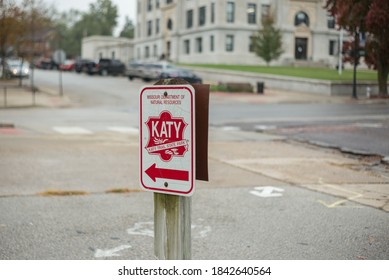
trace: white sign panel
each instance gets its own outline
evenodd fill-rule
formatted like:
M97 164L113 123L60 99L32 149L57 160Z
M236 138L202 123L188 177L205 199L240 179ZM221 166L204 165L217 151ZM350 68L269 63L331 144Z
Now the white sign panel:
M157 85L142 87L140 94L140 183L143 188L150 191L177 195L188 196L193 195L195 179L195 111L194 96L195 92L192 86L188 85Z

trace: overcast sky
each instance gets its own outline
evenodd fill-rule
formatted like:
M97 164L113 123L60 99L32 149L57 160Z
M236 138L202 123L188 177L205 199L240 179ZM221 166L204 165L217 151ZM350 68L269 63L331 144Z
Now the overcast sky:
M118 22L117 29L114 31L116 36L122 29L125 22L125 17L128 16L132 20L135 25L136 21L136 0L111 0L113 4L118 7ZM80 11L89 11L89 4L97 2L96 0L43 0L49 5L54 5L58 11L68 11L73 8Z

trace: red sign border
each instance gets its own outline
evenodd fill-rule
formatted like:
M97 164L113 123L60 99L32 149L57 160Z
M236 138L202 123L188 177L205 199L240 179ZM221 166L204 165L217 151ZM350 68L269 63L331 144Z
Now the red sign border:
M140 141L139 143L140 147L140 182L143 188L152 191L168 194L172 194L189 196L193 194L194 189L195 177L195 115L194 117L195 112L194 101L195 103L194 88L192 93L192 89L185 85L179 85L173 86L170 85L166 86L148 86L144 87L140 93L139 99L140 109L139 127L140 131L139 137ZM143 170L143 153L144 147L142 138L143 134L143 118L142 120L143 112L143 107L142 98L145 91L150 90L170 90L186 90L190 93L191 97L191 103L190 107L191 111L191 145L190 143L191 151L191 168L190 185L190 189L187 191L183 191L171 190L164 188L158 188L150 187L146 186L143 180L143 173L145 173L145 170Z

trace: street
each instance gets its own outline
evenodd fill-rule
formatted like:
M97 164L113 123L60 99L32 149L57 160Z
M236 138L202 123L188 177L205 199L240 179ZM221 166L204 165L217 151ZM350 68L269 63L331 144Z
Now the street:
M387 163L389 154L389 102L362 102L333 98L296 102L265 102L267 95L210 93L209 182L197 182L192 204L192 259L314 259L347 260L364 259L389 260L389 168ZM11 126L0 130L0 259L155 259L153 251L153 194L140 190L139 183L138 99L139 89L145 84L140 80L129 81L126 77L103 77L72 73L63 73L63 91L70 101L70 105L63 107L0 108L0 123ZM38 88L59 94L58 72L37 70L35 74L35 82Z

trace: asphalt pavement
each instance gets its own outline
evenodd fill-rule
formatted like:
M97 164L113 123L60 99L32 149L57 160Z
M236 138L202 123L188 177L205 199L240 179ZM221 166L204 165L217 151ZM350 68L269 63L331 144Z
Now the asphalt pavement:
M297 142L282 135L236 130L225 127L210 127L209 158L210 182L197 182L192 205L192 252L195 259L389 259L389 174L387 166L374 164L366 158L335 150ZM0 130L0 202L0 259L154 259L153 248L153 199L151 193L140 191L138 181L138 136L133 132L120 135L113 131L74 135L44 134L15 126L11 123L2 121L8 109L1 109ZM268 91L260 102L276 103L299 102L379 102L370 100L357 100L275 91ZM54 108L71 106L70 99L42 89L36 96L40 107ZM29 107L30 95L24 91L15 98L7 95L7 107ZM255 99L252 94L227 96L238 101L245 97L245 103ZM212 93L211 100L224 103L226 93Z

